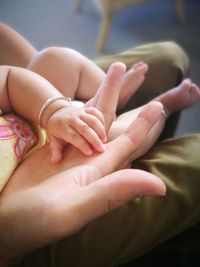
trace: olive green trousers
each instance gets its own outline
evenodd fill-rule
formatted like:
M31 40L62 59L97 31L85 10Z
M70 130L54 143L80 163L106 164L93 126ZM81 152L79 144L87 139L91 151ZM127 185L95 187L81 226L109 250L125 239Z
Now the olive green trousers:
M200 218L200 133L184 137L164 140L154 146L152 150L139 160L133 162L133 168L140 168L158 175L167 184L167 195L164 197L144 197L133 200L119 208L92 222L78 233L61 241L36 251L29 255L19 266L56 267L99 267L118 266L144 254L159 245L163 246L167 240L166 247L192 249L193 247L200 248L200 242L195 231L197 228ZM187 74L189 62L185 53L178 45L172 42L157 43L145 45L134 48L118 55L110 56L98 60L95 62L105 70L114 61L124 61L129 68L133 63L141 60L149 64L149 72L145 81L142 87L138 92L129 102L126 108L128 109L140 106L154 97L179 83ZM174 132L175 123L168 121L168 127L165 131L166 136L170 136Z

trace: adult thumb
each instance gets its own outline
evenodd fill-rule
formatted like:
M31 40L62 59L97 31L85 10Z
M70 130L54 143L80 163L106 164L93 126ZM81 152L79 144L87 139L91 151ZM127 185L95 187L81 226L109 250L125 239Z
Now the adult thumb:
M129 201L129 200L148 195L149 196L164 196L166 193L166 188L164 183L161 179L154 175L150 173L141 170L131 169L127 169L118 171L106 176L99 180L92 183L84 188L83 189L82 193L79 193L78 200L76 202L79 211L76 215L76 222L73 223L79 222L75 231L81 228L91 221L105 214Z

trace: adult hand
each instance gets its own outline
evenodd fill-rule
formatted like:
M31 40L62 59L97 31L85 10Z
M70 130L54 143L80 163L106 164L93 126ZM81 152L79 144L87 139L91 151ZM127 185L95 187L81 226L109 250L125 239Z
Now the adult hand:
M125 65L121 63L115 63L109 70L107 74L106 79L99 89L96 95L86 103L84 108L66 105L67 106L58 110L50 116L46 122L49 140L49 145L52 155L51 162L56 163L60 162L62 158L64 146L69 143L79 149L87 156L91 156L95 151L100 152L104 152L104 146L102 142L106 142L105 127L106 125L106 131L110 127L117 107L123 79L125 72ZM104 111L104 119L101 112L99 111Z
M12 190L12 180L8 185L1 197L0 216L0 254L5 264L29 251L33 250L69 236L78 231L92 220L100 216L121 205L127 201L136 197L146 195L165 195L165 184L157 177L144 171L127 169L123 170L118 170L119 166L125 161L129 160L130 156L134 153L145 138L145 137L161 115L162 109L162 105L158 103L152 103L147 105L124 133L114 140L106 145L106 151L89 157L85 156L71 145L65 152L64 157L64 163L58 165L61 167L52 171L52 175L47 173L45 157L39 159L39 164L43 166L44 171L38 178L36 170L34 176L25 161L19 168L18 175L20 172L20 167L23 175L13 176L14 186ZM100 109L105 114L106 122L109 126L115 111L113 105L116 106L121 84L125 70L122 64L112 66L107 78L101 87L97 95L88 105L92 102L95 107ZM49 150L44 148L42 154ZM107 105L108 100L112 105ZM23 169L27 169L27 173Z

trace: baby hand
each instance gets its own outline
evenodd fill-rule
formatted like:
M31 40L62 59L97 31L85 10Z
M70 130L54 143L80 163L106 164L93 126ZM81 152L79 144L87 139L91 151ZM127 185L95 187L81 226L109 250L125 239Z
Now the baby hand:
M62 158L62 154L63 148L66 143L70 143L77 148L87 156L93 155L94 151L101 152L105 150L103 142L107 141L106 140L106 136L104 124L104 117L100 111L93 107L84 107L82 108L71 105L60 109L51 115L48 120L46 126L50 143L50 147L52 156L51 159L52 163L58 163Z

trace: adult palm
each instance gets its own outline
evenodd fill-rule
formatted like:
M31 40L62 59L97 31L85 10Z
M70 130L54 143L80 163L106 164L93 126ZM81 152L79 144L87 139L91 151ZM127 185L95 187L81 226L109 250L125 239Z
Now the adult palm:
M134 153L144 140L146 135L156 122L160 116L162 111L162 106L158 103L152 103L146 106L125 132L114 140L106 144L106 151L102 153L87 157L72 146L67 146L64 153L62 162L56 165L50 164L50 154L47 145L26 160L21 165L15 172L0 198L0 254L2 258L2 264L7 264L19 256L23 255L27 252L67 237L78 231L92 220L100 216L121 205L130 199L143 195L163 195L165 192L165 187L162 181L157 177L149 173L140 170L126 169L119 169L123 166L126 166L134 157ZM115 113L121 86L125 70L124 66L118 63L111 66L106 78L95 97L86 104L98 108L105 115L105 124L108 129Z

